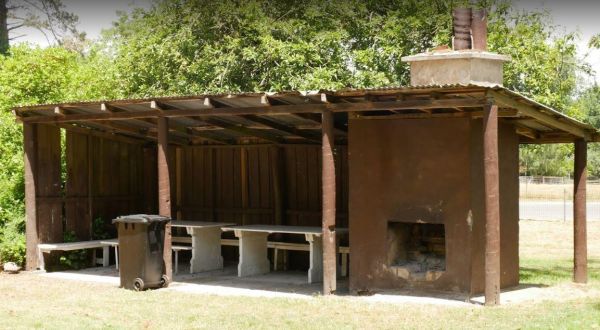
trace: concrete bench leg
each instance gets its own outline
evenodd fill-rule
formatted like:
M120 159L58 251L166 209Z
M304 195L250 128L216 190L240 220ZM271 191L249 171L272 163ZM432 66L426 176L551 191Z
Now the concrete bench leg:
M187 232L192 236L192 257L190 261L190 273L195 273L216 270L223 269L223 259L221 253L221 229L217 227L212 227L208 228L187 228Z
M119 261L118 250L118 246L114 246L115 254L115 264L117 271L119 268Z
M178 267L179 269L178 263L178 259L179 251L175 250L173 251L175 255L175 270L174 272L177 276L178 272Z
M311 234L306 234L305 236L310 245L310 267L308 271L308 283L320 282L323 278L323 258L322 237Z
M105 246L103 247L102 248L103 252L103 256L102 263L103 267L108 267L109 265L109 246Z
M44 253L42 250L38 249L38 267L41 271L45 271L45 264L44 257Z
M238 277L265 274L270 272L270 265L267 254L268 250L268 246L267 241L268 233L256 232L235 231L235 235L239 238L239 254Z
M347 277L348 263L348 254L344 253L343 253L341 255L341 276L343 277Z
M278 264L279 260L278 255L278 248L274 248L274 252L273 259L274 259L273 266L273 270L276 271L278 270Z

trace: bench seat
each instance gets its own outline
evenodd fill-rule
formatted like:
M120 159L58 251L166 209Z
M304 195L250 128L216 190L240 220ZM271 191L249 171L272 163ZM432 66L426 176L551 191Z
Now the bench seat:
M37 248L38 250L38 266L40 270L45 270L44 253L55 251L68 251L103 248L103 255L101 264L105 267L109 265L109 247L116 243L117 246L119 242L115 239L110 239L108 240L95 240L74 242L54 243L46 243L38 244ZM95 250L93 260L97 263L95 256Z

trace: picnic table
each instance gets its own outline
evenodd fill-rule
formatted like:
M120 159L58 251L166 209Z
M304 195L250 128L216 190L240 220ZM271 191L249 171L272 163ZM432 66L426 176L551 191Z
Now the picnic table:
M191 235L192 255L190 262L190 273L196 273L214 270L223 269L223 259L221 253L221 229L228 226L235 225L234 223L211 222L199 221L189 221L173 220L170 227L181 227L186 228L187 233Z
M322 281L323 276L322 261L322 227L296 226L272 225L246 225L244 226L223 227L222 231L233 231L235 235L239 240L239 252L238 277L242 277L270 273L270 264L267 256L268 248L268 235L275 233L304 235L305 238L309 245L309 258L310 264L308 272L308 283L310 283ZM347 228L337 228L335 232L342 233L347 233Z

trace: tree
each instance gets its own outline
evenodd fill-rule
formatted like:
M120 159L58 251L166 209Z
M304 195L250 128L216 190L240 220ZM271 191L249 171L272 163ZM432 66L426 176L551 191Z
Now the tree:
M45 36L49 44L55 42L60 45L66 40L83 40L86 34L78 32L76 26L78 22L78 16L67 11L61 0L0 0L0 54L7 54L10 41L23 36L13 34L21 28L26 27L35 28Z
M119 19L109 37L116 50L116 65L123 74L126 95L133 96L200 93L204 92L333 89L348 87L369 87L408 83L407 65L400 60L401 56L424 51L430 47L450 42L451 2L441 0L424 2L415 0L405 1L312 0L303 2L254 0L244 2L197 0L160 1L151 10L138 10Z
M597 34L590 39L589 43L589 47L592 48L596 48L600 49L600 34Z
M24 257L24 202L23 154L21 125L17 124L10 109L16 106L26 104L61 102L72 100L83 100L117 98L116 75L110 64L111 60L107 55L93 47L84 56L77 52L68 50L61 47L31 48L26 45L19 45L11 48L9 56L0 55L0 256L0 260L21 262Z

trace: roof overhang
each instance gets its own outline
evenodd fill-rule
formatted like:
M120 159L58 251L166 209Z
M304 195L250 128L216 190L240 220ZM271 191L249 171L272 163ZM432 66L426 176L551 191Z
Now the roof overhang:
M373 89L350 89L335 91L221 94L68 103L25 106L15 108L14 113L19 121L26 123L40 123L56 125L66 129L123 137L143 141L155 141L157 137L156 118L169 117L171 141L180 144L230 144L247 143L248 139L280 144L291 143L320 143L320 112L329 111L335 113L336 139L345 140L348 114L365 119L415 119L468 117L477 118L482 116L484 105L492 103L499 105L499 115L503 120L512 122L521 136L521 143L566 143L581 139L593 142L600 141L597 130L591 126L571 118L553 109L500 86L488 87L473 85L453 85L449 86L396 87Z

